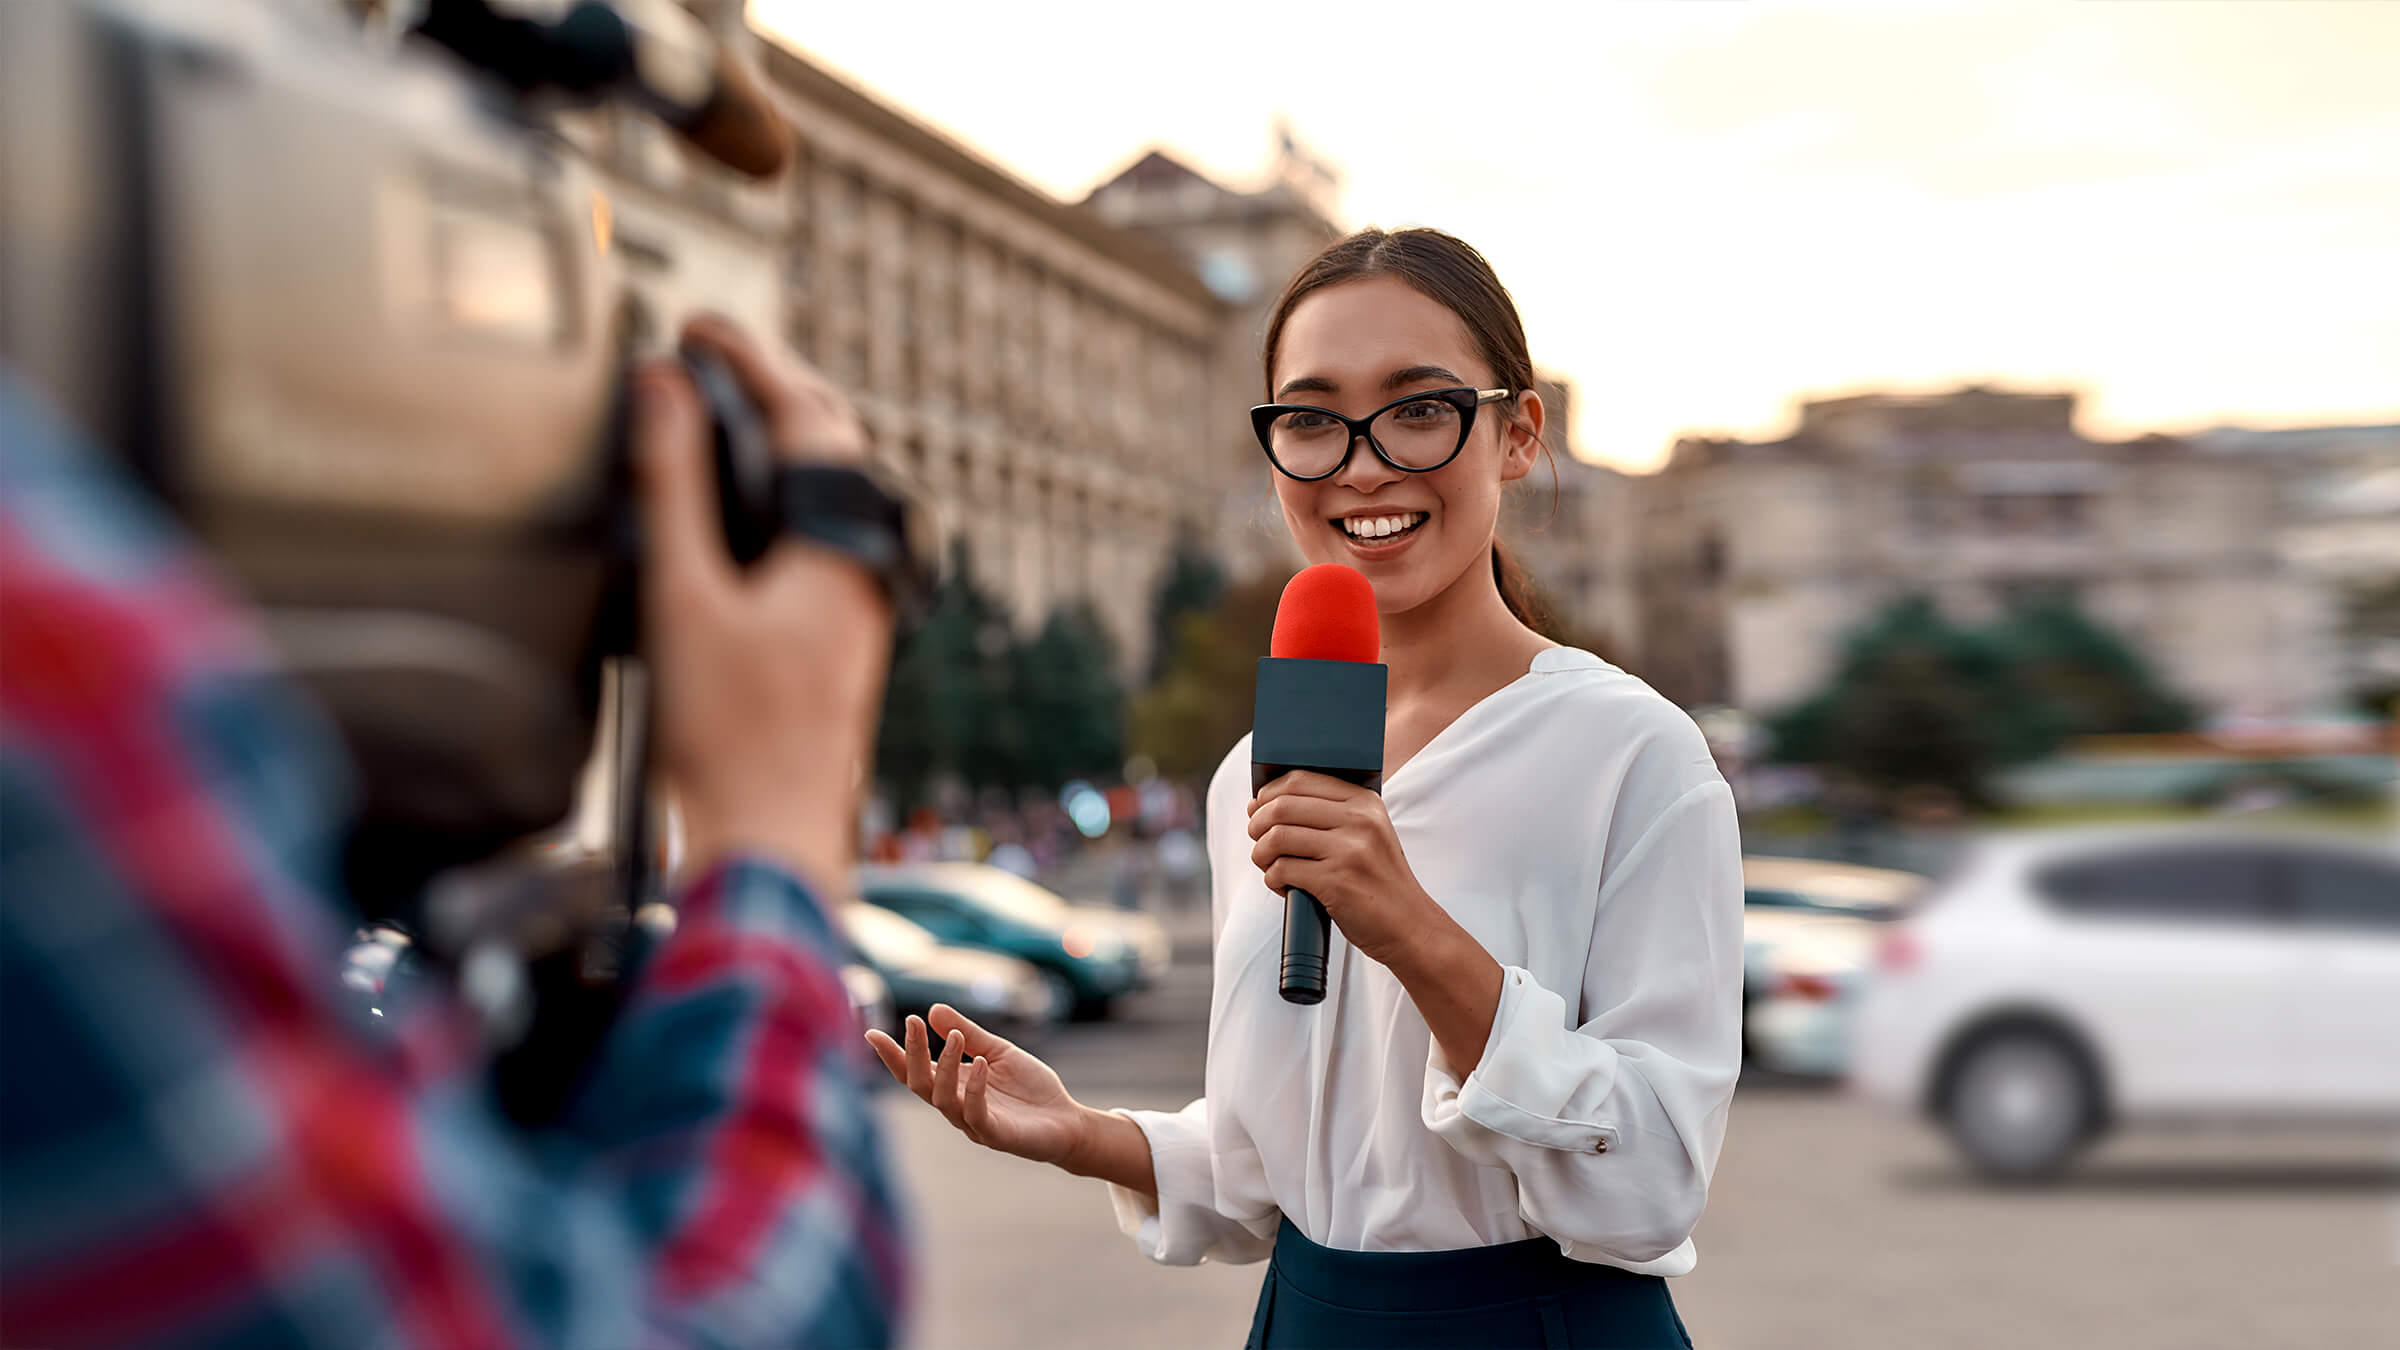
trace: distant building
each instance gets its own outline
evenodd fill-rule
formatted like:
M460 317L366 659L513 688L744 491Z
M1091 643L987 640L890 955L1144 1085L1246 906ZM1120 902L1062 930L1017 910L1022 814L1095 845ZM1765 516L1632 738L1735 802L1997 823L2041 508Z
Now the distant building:
M2118 443L2089 440L2074 427L2075 396L1971 387L1936 397L1873 395L1806 402L1794 434L1771 444L1705 438L1679 441L1666 467L1638 483L1637 543L1641 673L1678 702L1773 712L1815 692L1835 667L1843 637L1903 593L1927 593L1956 621L1985 622L2031 600L2069 599L2145 653L2168 685L2216 714L2283 717L2320 709L2332 696L2324 612L2311 583L2278 555L2275 472L2252 459L2202 453L2183 441L2154 436Z
M1632 521L1636 481L1618 470L1578 459L1569 432L1572 409L1572 388L1556 376L1538 380L1547 422L1544 438L1552 453L1512 489L1501 520L1501 538L1536 581L1560 624L1562 635L1595 646L1609 660L1633 669L1638 636Z
M949 535L965 539L977 578L1029 630L1059 606L1089 601L1112 636L1128 675L1146 659L1152 599L1178 531L1209 529L1218 357L1231 308L1175 253L1047 194L740 23L740 5L708 0L688 6L755 60L798 136L797 161L777 182L756 186L704 164L648 119L620 114L600 119L592 133L612 180L614 241L635 288L624 317L641 340L662 343L692 308L712 306L760 331L777 333L848 391L873 433L878 455L924 484Z
M2374 597L2400 594L2400 423L2259 430L2220 427L2188 438L2199 450L2259 464L2273 476L2277 491L2276 552L2286 568L2312 583L2313 601L2324 610L2322 626L2330 643L2326 658L2340 692L2400 687L2400 632L2365 629L2353 615L2361 609L2376 607Z
M1196 426L1205 427L1210 542L1232 574L1242 578L1275 568L1288 570L1298 563L1275 504L1268 467L1244 415L1249 407L1266 399L1260 359L1266 321L1285 284L1309 259L1344 232L1330 218L1331 171L1299 150L1286 132L1270 185L1246 192L1218 184L1162 151L1152 150L1089 194L1084 205L1104 221L1157 242L1181 256L1230 309L1214 338L1214 364L1207 410Z

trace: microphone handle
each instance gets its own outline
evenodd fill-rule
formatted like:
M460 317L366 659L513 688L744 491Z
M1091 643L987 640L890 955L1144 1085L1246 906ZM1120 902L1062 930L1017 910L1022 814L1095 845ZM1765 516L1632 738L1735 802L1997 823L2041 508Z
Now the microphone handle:
M1311 894L1294 886L1287 891L1284 937L1278 990L1285 1001L1299 1005L1316 1005L1325 998L1331 938L1330 918L1324 906Z
M1279 975L1279 992L1287 1002L1303 1006L1319 1005L1326 996L1332 941L1332 927L1328 912L1314 896L1296 887L1287 890L1283 945ZM1311 771L1331 774L1380 793L1382 775L1379 769L1361 770L1315 767ZM1254 763L1252 771L1253 794L1284 773L1303 766Z

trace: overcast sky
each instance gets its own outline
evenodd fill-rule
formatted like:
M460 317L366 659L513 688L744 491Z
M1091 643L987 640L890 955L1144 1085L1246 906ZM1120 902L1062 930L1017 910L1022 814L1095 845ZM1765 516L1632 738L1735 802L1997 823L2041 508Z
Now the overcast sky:
M2377 0L2007 0L1997 3L1787 4L1750 0L1599 0L1595 3L986 3L840 4L751 0L754 17L797 47L1048 191L1073 201L1154 144L1237 187L1263 181L1278 115L1343 172L1342 224L1440 225L1484 249L1523 307L1536 361L1574 382L1578 449L1633 469L1655 465L1680 433L1782 434L1800 397L1879 389L1929 391L1967 380L2083 390L2087 431L2110 436L2217 425L2400 420L2400 4Z

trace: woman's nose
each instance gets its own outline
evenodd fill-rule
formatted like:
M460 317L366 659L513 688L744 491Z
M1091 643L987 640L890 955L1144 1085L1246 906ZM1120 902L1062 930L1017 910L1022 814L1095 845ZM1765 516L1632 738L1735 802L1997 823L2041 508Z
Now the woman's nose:
M1363 434L1354 438L1343 466L1333 477L1333 482L1367 493L1399 479L1402 475L1379 455L1368 438Z

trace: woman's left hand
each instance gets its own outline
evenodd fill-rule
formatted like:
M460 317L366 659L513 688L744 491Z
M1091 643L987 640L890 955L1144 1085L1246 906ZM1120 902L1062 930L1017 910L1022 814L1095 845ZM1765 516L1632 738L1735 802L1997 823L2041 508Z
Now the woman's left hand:
M1278 896L1295 886L1318 898L1345 937L1359 952L1389 967L1398 948L1426 928L1427 911L1441 912L1410 870L1380 794L1325 774L1292 770L1270 783L1249 803L1248 834L1255 841L1251 857Z

